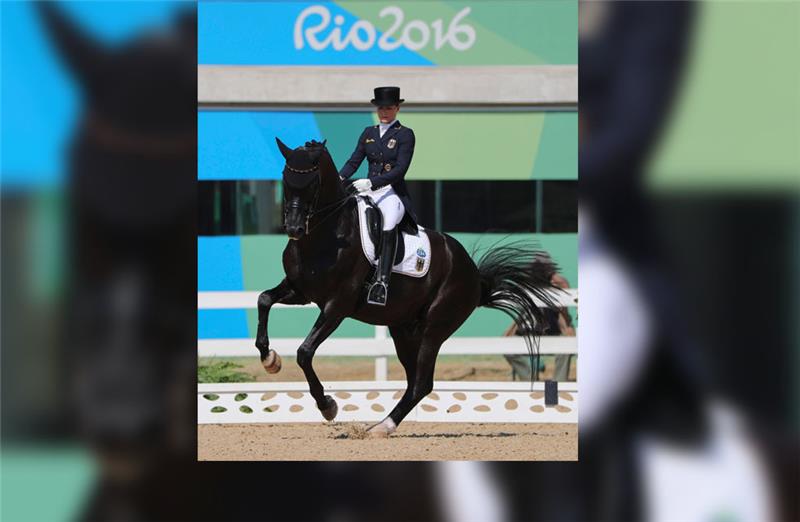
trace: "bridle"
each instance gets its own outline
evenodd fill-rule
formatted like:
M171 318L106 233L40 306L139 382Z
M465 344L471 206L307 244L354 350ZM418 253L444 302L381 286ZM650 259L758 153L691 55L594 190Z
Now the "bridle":
M348 194L343 198L320 208L317 208L319 198L322 186L322 175L318 163L308 169L297 169L286 164L285 168L293 173L302 174L308 174L316 171L317 179L317 186L312 203L306 215L305 225L306 235L310 235L311 231L317 227L328 218L347 203L353 196L353 194ZM295 198L290 201L286 202L286 193L284 190L284 223L290 210L302 210L302 205L299 198ZM312 227L310 225L310 220L317 215L323 214L328 211L330 211L327 217L323 218Z

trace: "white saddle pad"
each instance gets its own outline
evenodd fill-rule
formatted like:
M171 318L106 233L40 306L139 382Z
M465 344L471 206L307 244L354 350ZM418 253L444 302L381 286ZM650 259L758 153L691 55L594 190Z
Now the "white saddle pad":
M402 234L405 248L405 254L403 259L400 263L393 266L393 272L414 277L422 277L426 275L429 268L431 256L430 240L424 229L419 226L417 235ZM358 196L358 212L362 249L366 257L373 265L378 265L375 256L375 247L368 233L366 214L367 204L364 196Z

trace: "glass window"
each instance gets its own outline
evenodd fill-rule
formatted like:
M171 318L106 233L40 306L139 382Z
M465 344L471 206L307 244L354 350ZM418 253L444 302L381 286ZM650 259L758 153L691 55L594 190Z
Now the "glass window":
M464 181L421 181L407 181L408 190L420 224L425 227L450 232L494 232L507 233L540 232L546 233L577 232L577 181L492 181L486 180ZM277 180L240 180L236 181L200 181L198 191L200 214L198 218L199 235L282 234L282 183Z
M577 181L544 181L540 183L542 193L540 199L542 203L541 224L540 231L544 233L563 233L568 232L577 233L577 220L578 204Z
M535 232L535 182L528 180L524 181L456 181L442 182L441 211L441 228L446 231L459 232Z

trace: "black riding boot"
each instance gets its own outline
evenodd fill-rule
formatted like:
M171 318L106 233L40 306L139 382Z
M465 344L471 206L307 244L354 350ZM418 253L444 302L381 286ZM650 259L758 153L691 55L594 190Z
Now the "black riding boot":
M370 287L367 298L367 303L376 305L385 306L387 301L389 280L392 270L396 247L397 231L397 227L390 230L382 232L381 239L381 252L376 273L376 280Z

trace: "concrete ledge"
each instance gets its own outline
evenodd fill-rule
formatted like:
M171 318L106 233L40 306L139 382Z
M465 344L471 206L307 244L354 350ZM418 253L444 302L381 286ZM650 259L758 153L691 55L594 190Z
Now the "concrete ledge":
M399 85L407 108L454 107L473 108L477 107L542 108L556 107L575 110L578 102L578 67L573 65L521 66L452 66L446 67L350 66L232 66L200 65L198 69L198 102L201 107L243 106L292 108L309 107L331 108L335 107L373 110L368 102L374 87L381 85Z

